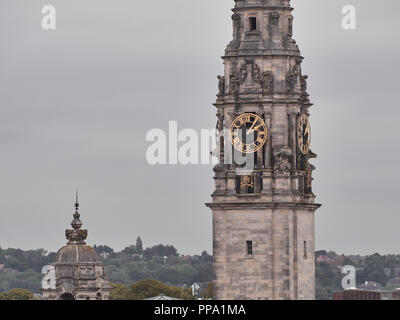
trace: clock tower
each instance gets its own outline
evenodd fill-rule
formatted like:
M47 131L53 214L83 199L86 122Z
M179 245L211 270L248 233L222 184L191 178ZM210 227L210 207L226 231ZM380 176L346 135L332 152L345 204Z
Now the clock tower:
M319 205L315 203L315 196L312 190L312 173L315 168L309 161L317 156L310 150L311 134L309 112L311 105L307 89L307 76L303 74L301 66L303 58L293 37L293 18L290 0L235 0L232 18L233 22L233 40L228 44L224 57L225 74L219 77L219 91L215 105L218 119L217 126L219 133L219 164L214 167L215 190L212 196L212 202L206 205L212 210L213 222L214 287L214 298L232 300L240 299L283 300L315 299L315 283L314 248L315 244L314 215Z

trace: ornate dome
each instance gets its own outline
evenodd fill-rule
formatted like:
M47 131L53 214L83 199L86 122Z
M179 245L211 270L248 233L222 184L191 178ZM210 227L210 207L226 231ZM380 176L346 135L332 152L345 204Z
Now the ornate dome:
M57 253L55 261L57 263L94 263L99 262L99 258L98 258L97 254L93 248L87 245L79 244L68 244L60 249Z
M78 198L78 193L76 196L75 211L71 225L73 229L66 229L65 234L68 241L67 244L59 249L52 265L53 269L48 269L48 275L52 270L52 278L43 284L42 289L44 300L108 300L110 292L113 289L107 280L104 268L95 250L90 246L85 243L88 233L87 229L81 229L82 225L80 218Z

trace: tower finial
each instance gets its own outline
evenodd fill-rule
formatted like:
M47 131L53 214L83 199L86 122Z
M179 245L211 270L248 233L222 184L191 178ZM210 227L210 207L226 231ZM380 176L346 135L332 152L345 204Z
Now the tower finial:
M73 230L66 230L66 236L69 241L68 244L85 244L85 240L87 236L87 230L83 230L81 229L82 225L82 221L80 220L79 207L78 190L76 190L75 208L75 212L73 215L73 220L71 223Z
M79 208L78 193L78 189L76 189L76 197L75 208L77 212Z
M74 216L73 214L74 219L71 224L72 227L76 230L80 229L82 225L82 223L80 219L80 215L78 211L79 209L78 193L78 189L77 188L76 193L75 211Z

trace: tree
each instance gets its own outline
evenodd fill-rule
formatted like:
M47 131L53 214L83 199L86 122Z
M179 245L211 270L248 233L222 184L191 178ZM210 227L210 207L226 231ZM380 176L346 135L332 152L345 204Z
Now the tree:
M140 237L138 237L136 243L136 250L138 254L143 254L143 245L142 241Z
M317 258L321 256L325 256L329 253L328 252L324 250L319 250L321 251L316 251L315 253L315 257Z
M96 252L96 253L101 254L105 252L106 253L113 253L114 251L111 247L104 245L98 245L100 246L94 245L93 248Z
M211 300L213 299L213 295L214 287L212 282L210 282L209 284L208 282L206 289L200 294L202 295L204 299L211 299Z
M0 293L0 300L36 300L36 298L33 293L27 290L23 289L13 289L3 293Z
M337 255L334 251L330 251L327 253L328 257L332 258L332 259L336 257Z
M192 300L195 298L191 294L191 290L188 288L180 288L172 286L168 286L161 282L151 279L147 279L131 285L130 288L131 294L130 296L131 300L142 300L160 295L160 294L164 294L171 297L184 300Z
M146 249L143 254L146 258L150 258L156 256L162 257L165 256L169 257L170 256L178 256L178 252L176 248L174 246L166 245L167 246L163 245L160 244Z
M385 265L387 262L385 256L382 256L377 253L369 256L365 259L364 265L362 270L357 273L357 283L363 283L367 281L373 281L385 286L389 278L385 275L384 270Z
M5 256L4 252L1 248L0 246L0 264L3 264L5 260Z
M333 292L341 290L341 280L343 276L340 271L337 267L333 267L325 262L316 263L315 273L316 277L316 298L319 300L332 299Z
M331 289L330 288L326 288L322 286L321 285L317 279L316 284L316 296L317 300L332 300L332 298L333 294Z
M131 245L122 250L123 253L128 254L136 254L137 252L136 247L135 245Z
M110 297L109 295L110 300L130 300L130 291L125 285L117 283L111 283L112 288L113 288L111 292L110 293Z
M354 261L347 257L345 257L345 260L344 258L342 265L343 263L343 266L349 265L353 265L353 267L355 263L354 262Z

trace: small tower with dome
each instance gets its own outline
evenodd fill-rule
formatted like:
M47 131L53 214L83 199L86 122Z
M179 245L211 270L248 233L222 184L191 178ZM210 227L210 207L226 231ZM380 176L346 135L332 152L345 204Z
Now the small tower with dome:
M68 243L57 252L55 261L52 265L55 271L55 288L47 289L42 290L43 298L49 300L108 300L110 292L112 288L106 278L103 264L101 263L97 254L91 246L86 245L86 240L88 233L86 229L81 229L82 225L80 218L78 196L76 198L74 218L71 224L73 229L67 230L65 232Z

